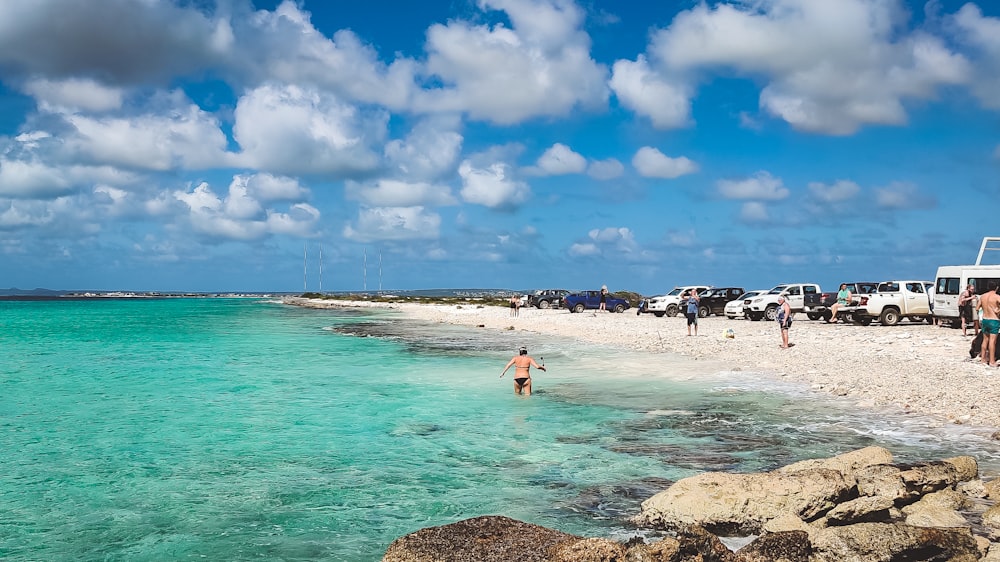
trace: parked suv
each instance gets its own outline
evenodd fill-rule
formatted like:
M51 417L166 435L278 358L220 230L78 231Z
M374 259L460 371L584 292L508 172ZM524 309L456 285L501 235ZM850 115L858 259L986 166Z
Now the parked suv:
M559 289L550 289L546 290L538 290L528 298L528 306L533 306L540 309L557 308L561 306L563 297L571 293L567 290Z
M727 303L737 298L745 292L744 288L740 287L722 287L708 289L699 294L699 302L698 315L702 318L707 317L712 314L721 316L725 314L725 307Z
M693 290L700 294L711 287L707 285L695 285L693 286L680 286L675 288L665 295L654 297L648 301L647 311L658 317L667 316L676 316L679 310L682 294Z
M563 298L564 306L572 312L583 312L587 310L599 309L601 296L601 291L595 291L591 290L572 293L567 295ZM630 303L625 299L613 296L609 294L605 296L606 302L606 310L621 313L630 308Z
M768 293L753 298L747 307L746 313L750 320L757 321L765 318L770 321L775 319L778 305L777 301L778 297L785 297L793 313L800 312L813 313L812 306L806 304L806 295L822 294L819 284L801 283L796 284L782 284L771 289Z

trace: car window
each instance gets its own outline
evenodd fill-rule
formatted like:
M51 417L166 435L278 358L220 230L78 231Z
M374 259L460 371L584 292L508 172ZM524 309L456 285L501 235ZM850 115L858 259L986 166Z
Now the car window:
M906 284L906 289L911 292L915 293L919 293L924 294L924 289L923 284L918 282L912 282Z
M959 278L938 278L935 293L939 295L959 295ZM978 283L976 285L977 291L982 289Z
M795 286L788 288L787 294L790 295L799 295L801 291L800 287L796 286Z
M770 294L774 295L782 293L786 288L786 286L782 285L783 286L778 286L769 291L768 294Z
M982 294L988 291L989 284L992 282L1000 285L1000 279L996 278L981 277L975 278L970 277L967 282L973 284L977 293Z
M682 290L681 288L676 288L666 294L669 296L675 296L679 295Z
M894 282L885 282L879 284L878 288L878 292L898 292L900 289L899 284Z

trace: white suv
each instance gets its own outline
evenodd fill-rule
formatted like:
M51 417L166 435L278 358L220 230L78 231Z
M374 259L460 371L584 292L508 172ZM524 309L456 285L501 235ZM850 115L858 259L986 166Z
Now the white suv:
M707 285L695 285L693 286L684 286L676 287L665 295L654 297L649 300L646 312L653 313L656 317L669 316L676 316L679 310L680 305L681 295L690 291L696 291L698 294L712 287Z

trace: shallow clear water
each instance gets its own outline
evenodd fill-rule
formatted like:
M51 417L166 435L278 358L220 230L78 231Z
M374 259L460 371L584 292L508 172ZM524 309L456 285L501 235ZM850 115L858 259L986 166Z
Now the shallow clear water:
M622 539L637 533L623 519L637 512L639 502L677 479L707 470L760 471L803 458L830 455L875 443L890 448L900 460L934 459L955 454L976 454L985 473L996 473L1000 456L987 431L936 425L923 418L866 412L746 373L712 377L679 358L630 354L513 332L499 333L405 322L388 313L308 310L248 299L172 299L33 302L0 302L0 554L4 560L175 560L188 558L377 561L393 539L418 529L485 514L500 514L573 533ZM512 350L525 343L551 370L535 375L535 394L529 399L513 396L511 375L497 379Z

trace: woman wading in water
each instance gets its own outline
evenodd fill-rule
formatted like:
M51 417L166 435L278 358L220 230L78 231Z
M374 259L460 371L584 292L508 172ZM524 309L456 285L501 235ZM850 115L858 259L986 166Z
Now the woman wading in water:
M501 379L512 365L516 367L514 382L514 393L530 396L531 392L531 385L530 368L534 367L546 372L545 366L537 364L534 359L527 355L527 349L523 345L519 350L519 355L513 357L504 368L500 376Z

